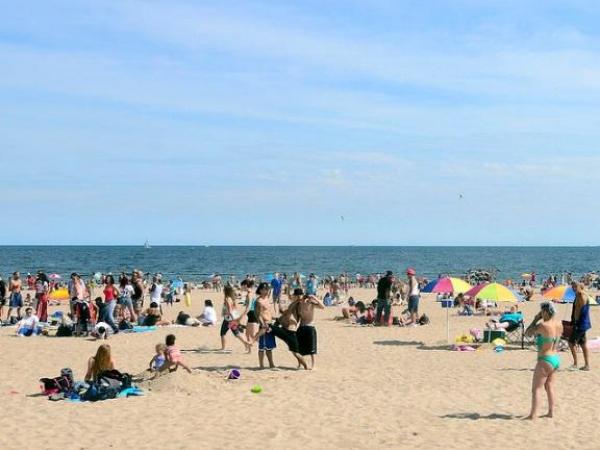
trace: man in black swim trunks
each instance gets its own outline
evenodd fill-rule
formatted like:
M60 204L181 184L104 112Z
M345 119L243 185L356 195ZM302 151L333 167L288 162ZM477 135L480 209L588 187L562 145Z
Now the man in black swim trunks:
M280 317L271 324L271 331L274 336L284 341L287 345L289 350L298 361L298 368L303 367L309 369L303 357L300 353L300 349L296 330L298 322L299 304L303 297L303 292L301 288L295 289L289 305L287 309L283 310L279 302L279 307Z
M381 318L383 312L384 314L384 324L388 327L391 313L391 304L392 288L394 281L394 277L392 271L387 271L385 276L380 279L377 284L377 305L375 321L375 325L377 326L381 325Z
M317 353L317 333L314 324L314 312L315 308L320 309L325 309L324 305L316 296L310 295L302 295L298 301L297 312L300 321L300 325L296 331L299 345L299 351L300 355L305 356L310 355L311 361L311 370L315 368L315 356Z

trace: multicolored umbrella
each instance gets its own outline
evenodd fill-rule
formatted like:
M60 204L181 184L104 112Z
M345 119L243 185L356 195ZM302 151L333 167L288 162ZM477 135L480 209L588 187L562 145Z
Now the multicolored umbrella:
M472 286L462 279L450 277L443 277L432 281L425 286L422 290L422 292L427 293L450 293L457 294L464 293L472 289Z
M516 293L500 283L491 283L487 284L481 284L474 287L464 294L472 298L477 298L483 300L487 300L495 302L502 302L515 303L521 301Z
M546 299L551 300L557 303L573 303L575 300L576 294L572 287L568 285L559 285L543 293L543 297ZM587 296L588 301L592 305L596 305L598 304L595 297L584 291L584 295Z
M58 274L54 273L49 275L49 278L55 280L63 278Z
M543 297L546 299L561 303L573 303L575 299L576 294L572 287L568 285L559 285L550 289L543 293Z

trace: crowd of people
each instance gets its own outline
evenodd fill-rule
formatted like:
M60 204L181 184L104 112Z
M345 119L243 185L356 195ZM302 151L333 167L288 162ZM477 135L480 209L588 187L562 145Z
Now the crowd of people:
M227 336L231 333L249 354L256 346L259 368L276 368L274 352L280 340L297 361L298 368L311 369L316 368L317 338L314 312L331 305L341 305L342 318L359 325L389 326L416 326L428 323L428 317L419 315L420 291L429 280L417 278L416 270L408 268L405 279L398 279L391 270L381 274L351 277L341 273L338 277L319 278L314 273L306 277L297 272L290 277L276 272L267 281L250 274L240 281L216 279L210 287L223 296L220 327L217 311L211 299L205 299L203 311L197 317L181 310L173 321L164 318L164 309L183 299L186 306L191 306L191 291L195 287L180 280L163 283L160 272L150 277L138 270L115 278L112 274L102 275L99 280L86 280L74 272L64 286L40 271L35 277L28 275L25 282L17 271L6 282L0 278L0 318L5 316L5 323L16 325L16 335L25 337L38 335L50 318L48 310L50 293L62 287L68 292L68 309L61 319L56 336L89 335L104 339L135 326L145 327L170 326L214 327L219 330L220 351L229 352ZM570 281L576 295L567 331L557 318L556 309L551 303L543 302L538 313L525 332L534 338L539 353L532 381L532 402L529 419L537 418L541 394L544 389L548 398L548 418L554 414L554 386L561 363L559 352L562 339L567 338L573 361L572 370L590 371L590 360L586 334L591 327L589 299L584 289L596 282L596 277L588 275L585 282ZM494 331L507 330L515 323L523 323L524 317L517 304L504 311L495 310L488 305L469 303L461 293L454 297L448 294L440 294L438 300L447 300L463 312L470 308L495 316L486 322L486 328ZM155 376L180 368L191 372L175 343L176 335L168 334L165 343L157 344L148 368ZM86 380L92 380L104 371L115 369L109 343L103 343L89 360ZM352 287L376 288L376 298L371 301L357 301L347 295ZM559 283L556 275L542 281L541 288L544 292ZM521 287L525 292L535 288L535 274ZM582 348L584 365L579 368L577 348ZM393 315L393 306L404 307L402 314ZM100 288L101 296L93 295Z

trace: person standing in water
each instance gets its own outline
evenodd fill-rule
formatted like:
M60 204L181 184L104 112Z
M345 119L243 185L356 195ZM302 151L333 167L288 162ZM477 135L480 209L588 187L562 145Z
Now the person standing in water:
M589 302L582 286L574 282L572 286L576 293L576 297L573 304L571 317L572 331L569 340L569 345L573 359L572 371L578 369L577 346L581 347L584 358L584 366L579 370L586 371L590 371L589 356L589 351L587 345L586 332L591 329L590 310Z
M303 357L310 355L311 362L310 367L311 370L315 368L315 356L317 353L317 332L314 323L314 312L315 308L320 309L324 309L325 307L318 297L311 295L302 295L300 298L301 289L294 291L298 298L299 296L297 311L300 323L296 333L299 345L299 352Z
M537 418L537 413L541 391L544 387L548 397L548 413L546 417L553 418L555 399L554 385L556 373L560 366L560 357L557 352L563 329L561 321L556 320L556 311L553 305L549 302L545 302L540 305L540 311L536 316L526 331L526 335L530 336L535 335L538 352L538 357L533 376L532 385L532 395L531 410L529 415L525 419L534 420Z

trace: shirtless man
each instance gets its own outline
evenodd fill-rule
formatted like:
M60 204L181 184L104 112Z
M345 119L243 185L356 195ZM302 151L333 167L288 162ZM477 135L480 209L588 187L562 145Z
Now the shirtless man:
M259 323L258 344L259 368L264 369L264 357L266 353L270 368L275 368L272 354L272 350L276 348L275 336L273 334L270 326L273 322L273 318L269 300L270 284L263 282L259 284L256 292L257 296L254 311Z
M299 344L296 331L298 323L298 314L299 304L303 296L303 290L298 288L291 297L291 302L287 309L283 310L280 303L279 309L280 311L280 317L271 324L271 331L273 335L283 340L288 345L288 349L297 360L298 362L298 368L302 367L305 369L309 369L303 357L299 352Z
M10 319L11 313L14 308L17 308L17 317L21 318L20 312L23 305L22 296L21 289L22 291L22 281L20 278L20 272L14 272L12 277L9 283L9 290L10 294L9 301L9 305L6 320L9 321Z
M297 330L297 336L299 344L299 353L303 356L310 355L311 359L311 369L315 369L315 356L317 352L317 333L314 324L314 312L315 308L321 309L325 308L322 302L315 296L311 296L303 295L298 301L297 311L300 321L300 325Z

